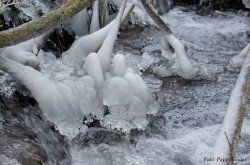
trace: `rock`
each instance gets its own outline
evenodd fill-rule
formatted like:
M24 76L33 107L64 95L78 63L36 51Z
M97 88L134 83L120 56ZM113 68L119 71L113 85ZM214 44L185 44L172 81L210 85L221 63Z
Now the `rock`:
M24 165L30 165L53 164L59 164L62 160L66 160L71 161L68 158L67 144L65 138L53 129L53 124L43 120L42 115L35 100L29 97L22 96L20 93L15 92L12 99L8 99L1 95L0 96L0 155L18 162ZM0 159L0 164L3 163Z
M166 13L172 8L173 4L173 0L151 0L152 5L153 4L157 11L159 15L162 15Z
M242 0L244 5L245 5L246 8L250 9L250 0Z
M97 145L103 143L110 145L113 145L120 142L124 141L126 137L125 135L126 134L122 132L117 130L111 130L103 128L99 128L91 127L93 128L89 128L87 132L83 134L78 135L73 141L73 143L83 146L94 144Z

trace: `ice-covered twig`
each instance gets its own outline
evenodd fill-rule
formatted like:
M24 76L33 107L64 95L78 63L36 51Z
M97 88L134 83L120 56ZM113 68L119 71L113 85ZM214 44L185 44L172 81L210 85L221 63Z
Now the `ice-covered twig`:
M108 13L109 15L108 10L109 12L108 7L108 1L110 0L103 0L99 3L101 4L100 9L100 26L102 27L106 26L107 21L108 17Z
M247 53L249 53L250 51L250 43L240 52L241 53L237 55L232 58L230 62L230 65L235 68L238 68L242 66L246 57Z
M185 50L184 46L180 41L180 40L175 37L172 32L168 25L164 22L161 18L154 10L147 0L140 0L142 4L146 11L149 15L159 27L159 28L162 32L164 36L164 38L162 39L166 40L175 51L177 58L178 63L181 70L180 76L186 79L191 79L195 77L198 73L199 69L194 67L189 60L185 52Z
M215 146L214 156L217 157L224 159L232 160L232 158L235 154L237 147L238 142L240 138L240 134L242 125L244 118L245 113L247 108L248 98L250 91L250 71L249 73L250 65L250 51L246 56L245 60L240 73L234 89L232 93L230 98L227 112L225 117L224 120L222 129L217 139ZM215 161L211 164L222 165L229 164L233 164L233 162L231 161ZM225 136L225 132L226 134L228 136Z
M50 33L50 32L46 34L45 34L33 39L31 39L22 43L12 46L7 47L2 49L2 51L1 56L13 60L26 66L29 66L35 69L39 69L39 62L36 56L36 55L47 39L47 38Z
M100 29L99 16L99 0L96 0L94 3L92 9L93 7L92 17L90 27L90 33L92 33Z
M98 54L102 67L104 73L107 72L110 66L111 59L112 53L116 38L117 38L117 34L119 30L125 8L127 1L128 0L123 0L123 2L121 6L120 10L116 18L112 27L104 41L101 47L98 52Z

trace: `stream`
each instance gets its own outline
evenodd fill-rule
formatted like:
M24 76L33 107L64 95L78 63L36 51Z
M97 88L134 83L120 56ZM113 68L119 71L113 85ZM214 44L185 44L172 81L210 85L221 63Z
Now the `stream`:
M239 70L231 68L229 64L232 57L238 54L250 42L250 17L244 12L228 12L213 11L205 16L197 15L194 10L183 7L175 7L161 17L168 22L175 36L180 39L186 47L187 54L193 64L205 68L205 76L192 80L185 80L180 77L171 75L168 61L162 57L160 47L161 35L150 19L133 20L138 18L134 17L131 21L139 24L127 25L121 29L114 51L124 54L128 65L141 74L155 100L159 101L160 109L157 114L148 116L149 123L145 131L133 130L129 135L119 131L101 127L97 120L88 124L88 130L80 133L73 139L60 135L57 129L53 124L42 117L41 111L27 89L15 81L13 77L0 71L0 165L16 165L21 164L34 165L45 164L52 165L56 164L65 165L162 165L205 165L211 163L203 159L213 157L213 148L217 136L222 126L223 119L227 109L228 101L238 76ZM248 107L242 129L241 137L237 152L237 157L246 159L246 161L237 163L241 165L250 165L250 113ZM45 65L42 69L43 74L54 75L56 71ZM47 62L56 60L49 58ZM59 74L64 74L63 68Z

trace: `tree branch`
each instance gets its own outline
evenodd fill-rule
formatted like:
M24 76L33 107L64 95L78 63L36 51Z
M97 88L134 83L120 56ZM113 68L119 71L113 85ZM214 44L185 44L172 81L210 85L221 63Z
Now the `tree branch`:
M149 2L146 0L140 0L144 8L148 14L154 21L158 26L159 26L160 30L164 31L167 34L172 34L171 30L165 22L161 19L159 15L158 16L152 7L151 7Z
M40 35L47 31L56 26L63 21L74 15L95 1L96 0L67 0L62 6L55 10L50 12L39 18L15 28L0 32L0 48L8 46L17 44Z

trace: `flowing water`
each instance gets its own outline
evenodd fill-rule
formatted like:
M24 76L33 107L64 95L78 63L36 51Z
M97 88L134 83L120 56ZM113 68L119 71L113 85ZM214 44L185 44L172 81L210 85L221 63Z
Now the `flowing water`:
M50 164L63 164L82 165L175 165L189 165L210 164L203 159L213 156L213 147L216 137L222 126L223 118L226 112L229 98L235 84L239 72L229 66L230 59L241 51L250 42L250 17L232 12L223 12L215 11L206 16L200 16L186 8L176 7L162 17L168 22L173 32L186 46L187 54L193 63L206 69L208 76L193 80L185 80L179 77L168 76L169 71L166 66L170 65L161 55L160 49L161 35L155 26L151 25L152 21L144 20L131 20L142 24L138 25L129 25L122 29L115 47L115 52L119 52L125 55L128 65L142 75L154 97L160 104L160 110L156 116L148 116L149 124L145 131L139 131L135 130L128 134L115 130L111 130L100 127L100 123L94 120L88 124L89 130L71 140L61 137L51 124L39 118L39 109L36 104L32 105L22 105L22 99L31 99L27 96L23 97L16 95L15 90L29 95L24 88L16 83L11 76L0 73L0 92L8 96L14 95L8 99L1 95L0 105L8 109L8 113L0 111L0 134L8 130L15 133L19 131L24 132L24 136L18 134L12 135L6 134L0 137L6 140L7 135L14 139L10 146L0 143L5 148L9 148L8 152L0 151L0 160L6 160L13 164L21 160L28 147L33 148L41 147L40 152L34 150L28 154L34 155L37 159ZM250 132L248 128L250 124L250 114L248 110L243 124L241 138L237 153L237 157L242 157L248 159L242 165L250 164ZM16 103L20 104L18 108L23 110L21 114L12 112ZM43 70L43 72L54 76L52 70ZM15 148L22 151L18 153L14 152ZM3 104L10 101L9 105Z

